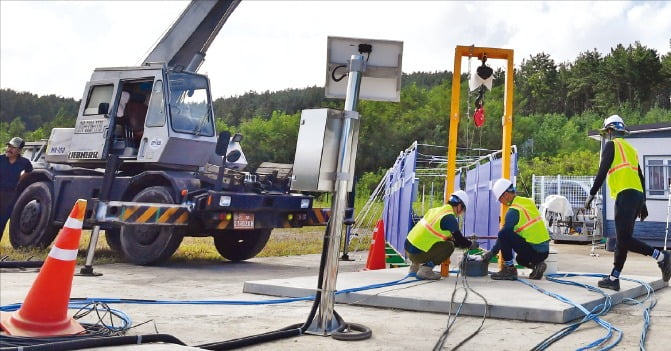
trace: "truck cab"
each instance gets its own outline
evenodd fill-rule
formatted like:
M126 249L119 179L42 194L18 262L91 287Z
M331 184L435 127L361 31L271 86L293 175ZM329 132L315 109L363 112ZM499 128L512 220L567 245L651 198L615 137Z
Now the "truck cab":
M108 155L118 155L128 165L137 169L171 169L194 170L205 164L214 152L216 141L212 104L208 77L194 73L169 70L163 64L149 64L139 67L117 68L97 68L86 85L74 128L57 128L52 131L46 152L46 160L51 163L62 163L85 168L103 168Z

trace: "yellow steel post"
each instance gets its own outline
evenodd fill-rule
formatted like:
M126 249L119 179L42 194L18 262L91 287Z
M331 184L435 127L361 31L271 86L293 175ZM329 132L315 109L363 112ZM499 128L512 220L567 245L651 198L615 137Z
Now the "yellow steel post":
M491 48L468 46L456 46L455 51L454 65L452 85L449 138L448 141L448 153L446 182L444 198L446 202L449 196L454 190L454 181L456 170L456 151L458 132L459 119L461 63L462 57L467 56L475 56L481 59L485 55L490 59L503 59L507 60L507 64L505 84L504 109L504 114L502 118L502 177L510 180L510 167L512 136L513 99L514 73L514 51L510 49ZM502 205L500 216L502 222L508 207L507 205Z
M454 182L456 163L456 150L458 134L460 95L460 89L461 63L462 55L460 50L461 46L457 46L455 49L454 68L452 80L451 108L450 113L450 120L448 142L447 169L446 178L446 182L444 198L444 202L446 202L449 196L454 190Z
M510 171L511 148L512 140L512 120L513 98L514 69L513 52L511 49L509 55L507 58L507 65L505 85L504 106L504 115L502 118L502 177L512 181ZM501 221L505 218L505 213L507 212L508 206L504 204L501 207L501 211L500 215Z

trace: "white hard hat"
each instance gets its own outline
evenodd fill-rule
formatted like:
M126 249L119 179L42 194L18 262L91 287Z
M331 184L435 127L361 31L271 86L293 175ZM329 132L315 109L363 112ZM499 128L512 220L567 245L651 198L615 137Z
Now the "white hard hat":
M462 203L464 207L464 208L468 208L469 204L469 198L466 192L462 190L458 190L451 194L451 199L447 202L451 204L455 204ZM453 201L453 198L457 198L455 199Z
M512 186L512 184L510 180L503 178L499 178L494 184L492 190L494 197L498 200L503 194L505 192Z
M603 125L603 129L602 127L601 132L605 134L605 132L609 129L618 132L626 133L630 132L626 129L623 119L618 115L612 115L604 119Z
M618 122L624 124L624 122L622 118L618 115L611 115L604 120L603 126L604 128L608 126L609 124Z

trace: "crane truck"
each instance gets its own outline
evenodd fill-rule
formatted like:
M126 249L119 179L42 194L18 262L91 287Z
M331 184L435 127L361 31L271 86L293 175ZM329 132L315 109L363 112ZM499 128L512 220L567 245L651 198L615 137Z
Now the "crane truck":
M19 183L9 230L10 242L15 247L45 247L51 243L66 220L72 204L79 198L89 199L83 225L85 229L97 226L105 231L105 238L111 248L122 252L131 263L143 265L160 264L173 255L185 236L212 236L217 250L224 258L235 261L246 260L258 254L266 244L274 228L325 225L327 212L313 208L313 197L291 191L291 165L264 163L254 172L244 172L247 162L240 146L241 134L216 133L209 79L204 75L196 73L213 39L238 4L239 0L191 1L139 67L96 68L85 87L74 128L53 128L44 150L45 161Z

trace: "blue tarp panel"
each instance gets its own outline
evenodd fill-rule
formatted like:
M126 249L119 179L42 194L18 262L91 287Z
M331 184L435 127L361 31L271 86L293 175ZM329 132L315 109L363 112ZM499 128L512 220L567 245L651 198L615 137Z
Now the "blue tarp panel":
M485 164L481 164L472 169L467 172L466 181L466 191L470 198L472 204L468 210L465 219L465 235L469 236L474 233L481 237L486 236L496 237L499 229L500 203L491 195L491 184L497 179L501 177L502 167L502 159L496 159ZM513 154L511 158L511 174L513 177L517 175L517 154ZM495 240L487 240L486 246L481 239L480 244L488 249L493 245Z
M416 147L412 147L401 154L397 159L391 170L385 186L385 196L383 216L385 231L385 238L387 242L399 252L404 253L403 245L408 232L412 225L412 208L415 173Z

